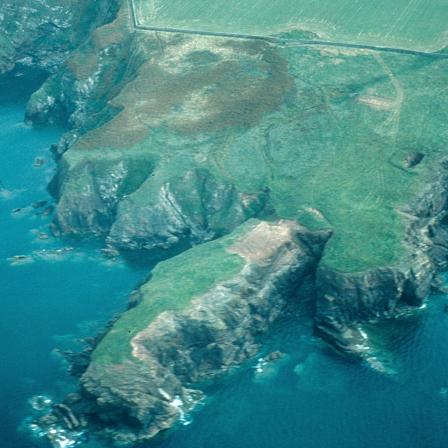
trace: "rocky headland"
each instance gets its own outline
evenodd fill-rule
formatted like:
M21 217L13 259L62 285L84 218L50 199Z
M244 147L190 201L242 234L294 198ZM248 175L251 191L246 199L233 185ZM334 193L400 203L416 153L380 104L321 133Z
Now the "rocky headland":
M81 394L65 403L79 419L104 436L126 444L144 440L173 425L200 394L199 383L226 372L257 353L260 335L266 332L304 282L312 283L315 294L315 325L317 333L339 351L361 359L370 351L369 338L362 324L391 318L421 306L448 258L448 163L446 159L448 114L447 59L428 55L383 53L371 50L283 45L262 41L150 32L135 29L129 2L85 2L85 11L68 3L63 7L42 0L36 12L23 0L24 19L20 26L10 17L18 11L8 4L0 6L0 18L16 25L0 31L0 71L27 64L48 70L48 78L28 102L27 119L33 123L63 122L68 132L53 150L59 166L50 188L57 201L53 224L54 232L64 238L100 238L109 253L167 258L156 266L149 279L133 297L133 306L117 321L93 351L90 364L81 378ZM62 15L60 8L67 8L66 21L58 23Z
M10 71L17 67L29 67L36 68L49 72L55 72L67 58L70 52L87 40L94 29L113 19L117 12L119 5L117 1L101 0L97 1L85 0L77 1L69 0L62 3L54 0L39 0L32 2L25 0L4 0L0 9L0 74Z
M90 365L81 378L82 394L79 401L71 404L75 414L94 423L97 433L123 443L141 442L172 426L187 413L203 395L199 385L231 370L257 354L261 335L265 334L276 319L283 314L289 300L294 300L301 286L314 275L315 267L328 236L328 232L310 232L291 220L269 223L251 220L241 228L222 239L206 243L161 263L154 269L151 279L138 290L139 302L121 317L95 349Z

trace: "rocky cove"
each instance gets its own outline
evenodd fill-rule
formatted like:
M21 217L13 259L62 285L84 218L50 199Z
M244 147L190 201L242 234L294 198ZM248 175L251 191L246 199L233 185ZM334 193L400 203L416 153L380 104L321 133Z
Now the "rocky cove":
M228 238L202 244L175 257L175 266L163 269L164 262L160 262L161 272L156 268L150 280L132 295L131 309L119 319L94 349L88 368L81 376L81 394L68 396L63 404L75 417L76 425L68 428L75 431L90 426L96 434L120 444L132 444L149 440L160 432L177 424L203 397L201 384L216 380L260 353L262 337L287 310L290 303L305 298L315 297L315 326L317 333L342 354L358 361L364 359L370 366L383 374L392 374L389 366L380 360L388 357L369 338L369 331L362 324L397 318L422 305L432 286L436 289L435 274L443 265L440 258L425 258L427 263L422 269L411 271L414 278L406 277L406 272L390 269L354 276L319 270L319 263L326 242L332 236L327 232L312 233L291 221L266 223L252 220L231 237L232 244L224 250L243 257L245 261L234 276L226 272L216 258L226 256L221 252ZM204 269L220 268L219 275L230 275L229 279L214 278L212 283L185 299L179 290L189 290L191 282L211 282L202 274L194 275L199 266L193 262L199 256ZM60 421L60 417L44 416L41 425ZM218 254L210 247L218 242L221 247ZM445 254L443 246L437 249L439 256ZM166 298L164 288L173 296ZM434 217L427 217L428 221L435 223ZM439 236L445 231L441 225ZM186 272L180 266L189 266ZM192 301L185 305L182 300Z
M100 238L109 254L164 258L132 298L131 305L95 348L88 367L80 379L81 395L70 396L54 418L74 420L119 443L139 443L174 425L188 404L201 394L199 384L228 372L259 353L260 339L284 312L288 302L301 299L300 288L306 286L315 303L314 323L317 334L344 355L367 360L374 348L364 324L392 319L422 306L447 262L447 233L446 90L446 60L414 55L387 55L361 50L291 48L260 42L143 32L133 29L128 2L104 3L62 26L48 15L55 7L42 1L42 11L29 24L31 30L53 29L55 41L65 42L56 54L50 41L42 51L38 32L22 33L30 37L29 43L13 40L0 64L6 70L23 63L45 68L51 74L27 105L27 119L36 124L62 122L69 129L53 151L59 168L49 187L57 202L52 231L62 238ZM406 161L417 152L423 155L414 165ZM37 60L27 60L26 47L32 48ZM73 33L79 23L85 24L82 35Z

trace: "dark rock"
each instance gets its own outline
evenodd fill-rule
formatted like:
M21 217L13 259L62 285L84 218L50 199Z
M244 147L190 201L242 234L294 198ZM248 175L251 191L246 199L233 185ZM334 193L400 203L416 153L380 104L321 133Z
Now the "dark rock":
M302 283L314 270L324 245L329 236L328 232L310 232L289 220L270 224L262 222L237 239L230 250L245 259L245 264L234 278L211 286L207 292L193 299L185 311L165 311L149 322L146 328L132 338L133 357L111 363L94 358L81 380L83 395L91 407L88 415L84 414L94 427L95 431L116 441L141 442L172 426L179 417L181 409L186 409L194 403L193 394L201 395L197 388L199 383L222 375L257 353L259 349L259 338L285 310L289 298L295 297ZM273 352L267 356L271 362L277 360L283 355L279 352ZM202 249L207 253L205 244Z
M118 0L109 1L101 0L93 2L86 0L75 1L71 0L61 3L54 0L42 0L38 2L32 2L21 0L3 0L0 5L0 74L7 72L20 65L44 70L50 73L55 71L66 59L69 53L88 38L92 30L112 19L117 12Z
M421 306L430 293L436 275L445 264L448 256L448 243L446 238L448 226L446 215L448 200L448 174L446 164L442 162L434 176L434 182L428 185L426 189L404 212L407 222L405 259L396 266L371 270L365 273L347 274L320 267L317 272L316 286L317 290L317 309L315 321L318 334L341 352L357 356L361 353L357 347L362 343L366 343L357 328L360 323L390 318L400 314L404 308Z
M404 161L404 166L407 168L412 168L418 165L423 160L425 156L423 153L418 152L414 152L407 155Z
M57 404L53 406L53 410L56 415L63 421L64 425L67 429L72 430L77 428L81 426L80 422L71 409L68 405L60 403L62 404Z
M68 406L73 406L73 405L82 401L82 397L81 394L77 393L71 393L67 395L64 400L64 404Z
M36 209L41 208L47 205L48 203L48 201L46 200L39 200L41 201L37 201L31 204L32 208Z
M277 361L283 357L284 356L282 352L278 351L273 351L264 357L264 361L268 362L272 362Z
M45 159L41 157L37 157L34 162L32 167L39 168L44 165L46 161Z
M40 426L44 427L50 427L58 423L59 419L57 415L53 413L49 413L39 418L38 422Z

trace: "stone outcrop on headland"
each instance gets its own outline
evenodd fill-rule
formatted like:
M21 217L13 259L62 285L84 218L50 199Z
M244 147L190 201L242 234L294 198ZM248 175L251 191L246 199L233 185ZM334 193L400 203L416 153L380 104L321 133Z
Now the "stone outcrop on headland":
M150 279L133 296L133 307L121 316L94 350L88 367L81 379L81 394L57 409L62 420L82 422L101 434L126 443L146 440L175 423L200 395L198 383L231 370L258 352L259 340L305 281L313 285L316 311L314 318L317 333L342 353L361 358L370 345L362 324L398 316L405 310L419 308L447 260L448 182L446 159L448 111L447 59L409 53L386 53L356 48L279 45L264 41L147 32L133 27L128 2L80 1L58 5L52 0L43 0L32 8L27 0L0 4L0 20L9 24L0 30L0 73L25 65L46 70L50 76L28 102L27 121L37 124L63 122L68 132L53 150L59 166L49 188L57 201L52 230L62 237L100 239L108 252L169 258L155 267Z

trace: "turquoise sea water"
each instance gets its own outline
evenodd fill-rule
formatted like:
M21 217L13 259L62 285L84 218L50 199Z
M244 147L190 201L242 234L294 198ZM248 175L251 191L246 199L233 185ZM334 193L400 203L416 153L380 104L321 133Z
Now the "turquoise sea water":
M70 387L70 377L65 373L66 367L55 349L70 348L78 338L93 334L117 312L125 308L128 294L142 276L142 271L131 269L121 263L107 264L95 248L76 249L59 254L52 250L67 247L64 243L51 239L39 239L39 233L48 233L49 218L36 215L46 208L34 209L29 205L36 201L51 200L45 188L54 171L48 147L57 141L61 133L58 129L33 129L23 124L25 102L31 90L38 86L38 80L24 82L22 77L0 80L0 298L1 302L0 327L1 354L0 363L0 448L26 448L34 446L36 442L18 428L31 411L28 400L31 396L42 393L54 397L61 397ZM24 263L13 266L7 259L16 255L32 255ZM42 157L47 161L39 168L33 167L36 157ZM12 210L20 207L25 210L14 214Z
M351 364L330 354L313 339L306 325L293 318L279 326L270 341L270 349L281 349L288 354L285 360L259 374L250 369L240 372L214 394L208 407L195 414L193 423L177 432L158 446L165 448L245 448L249 447L266 448L439 448L447 446L448 397L445 388L448 383L448 315L444 315L443 306L447 299L440 296L432 298L432 303L422 315L407 320L398 333L391 334L391 345L395 350L395 360L400 369L398 375L388 376L377 373L366 366Z
M364 365L352 364L334 356L313 336L306 313L295 313L277 325L266 341L264 351L280 350L286 354L282 360L257 372L254 368L256 361L251 362L220 384L210 388L206 402L192 413L192 423L168 433L147 447L174 448L439 448L448 446L448 314L443 312L448 296L432 296L427 307L398 324L387 325L387 338L381 341L390 350L396 375L383 375ZM146 274L145 270L120 263L107 263L95 247L84 247L60 253L53 250L66 247L65 243L51 239L40 239L48 230L49 218L36 215L40 211L28 205L39 200L50 200L45 188L53 170L47 147L61 135L58 129L33 129L23 125L24 103L33 85L25 87L19 78L0 82L0 271L0 339L1 343L0 380L0 448L28 448L47 445L19 428L24 419L33 413L27 399L40 393L58 399L74 385L65 372L65 365L55 349L68 347L78 338L94 334L114 313L125 308L128 293ZM30 256L25 263L12 266L8 258L18 254ZM32 167L36 157L43 157L48 161L39 168ZM10 213L19 206L26 209L16 213ZM99 446L91 442L85 446Z

